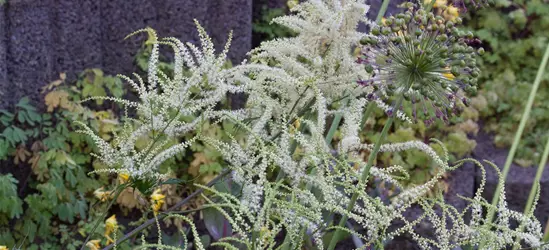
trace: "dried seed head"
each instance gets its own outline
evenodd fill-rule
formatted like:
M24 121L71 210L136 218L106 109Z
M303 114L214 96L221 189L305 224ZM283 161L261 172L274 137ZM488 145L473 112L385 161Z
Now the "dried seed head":
M358 81L359 85L375 87L375 98L389 99L394 96L402 95L413 104L413 115L417 120L417 113L416 109L420 108L427 123L432 123L434 117L447 121L452 114L459 114L459 105L467 103L460 90L472 95L476 93L479 70L476 66L475 56L481 54L482 50L477 51L467 44L468 39L473 38L473 33L460 31L455 25L461 23L461 19L456 19L452 22L409 4L410 8L404 14L390 17L383 22L372 28L371 34L360 41L363 45L361 57L356 61L366 65L367 69L374 76L370 79Z

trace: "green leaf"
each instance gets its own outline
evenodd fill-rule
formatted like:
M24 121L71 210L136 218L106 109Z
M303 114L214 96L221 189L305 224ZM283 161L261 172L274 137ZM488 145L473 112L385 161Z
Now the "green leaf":
M78 179L77 181L76 177L72 171L66 171L65 174L65 179L68 183L69 181L70 187L74 188L78 182Z
M18 112L17 115L18 121L21 123L25 123L26 119L25 118L25 112Z
M9 143L6 141L2 139L0 139L0 160L5 160L7 159L10 147Z
M82 90L82 96L86 98L87 97L106 96L106 92L104 88L95 84L85 84ZM96 102L99 105L103 104L103 100L98 99Z
M23 213L22 202L18 196L17 189L17 185L18 181L14 178L12 174L5 175L0 175L0 214L6 214L10 219L17 218Z
M102 70L98 68L95 68L91 69L91 72L96 76L103 77L104 74Z
M231 236L232 234L232 228L230 224L226 218L218 211L214 208L207 208L202 210L205 226L209 233L213 238L216 241L224 237Z
M73 223L74 221L75 211L73 211L71 205L70 205L67 203L63 203L61 204L60 204L56 210L57 210L57 214L60 220L70 222L68 223Z
M137 189L146 196L150 196L152 194L155 182L151 180L135 180L132 186Z
M18 127L14 126L12 126L13 130L12 132L16 142L19 143L24 143L28 139L27 134L26 132Z
M16 104L16 108L17 107L24 109L28 111L35 111L36 109L36 108L30 105L29 102L30 101L28 97L24 97L19 100L20 101Z

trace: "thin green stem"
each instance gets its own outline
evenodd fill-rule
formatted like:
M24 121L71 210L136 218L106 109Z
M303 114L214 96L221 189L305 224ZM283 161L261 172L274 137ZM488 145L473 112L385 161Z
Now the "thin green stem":
M373 103L369 103L367 108L364 113L361 121L361 125L360 129L364 129L365 124L372 113L375 107L375 104ZM309 190L311 187L311 185L309 184L307 186ZM330 223L331 223L331 220L327 222ZM315 169L312 170L314 171ZM311 172L313 173L315 172ZM329 217L331 217L330 215Z
M106 208L99 217L94 224L94 226L91 231L86 238L80 250L84 250L86 246L86 244L90 239L91 237L95 232L100 223L106 216L108 212L122 191L129 185L125 184L122 184L124 185L120 185L115 188L116 192L113 198L109 203Z
M400 95L397 100L395 106L395 111L389 117L383 128L380 136L376 142L373 149L370 154L366 165L363 170L358 186L362 185L364 182L368 180L370 170L376 157L382 143L387 135L390 128L391 127L397 112L396 111L401 104L404 96ZM327 249L330 250L334 250L337 243L339 239L340 232L337 228L334 234ZM347 212L351 211L355 204L358 198L358 192L353 194L347 208ZM339 223L339 227L344 227L347 220L347 216L343 214Z
M382 20L383 16L384 16L389 4L390 0L384 0L376 18L376 22L378 23Z
M154 218L148 220L130 232L126 234L114 243L103 248L103 250L108 250L112 249L115 245L119 245L138 233L156 222ZM201 194L205 189L200 188L189 195L164 212L158 215L158 219L160 220L167 216L169 212L170 213L174 211L184 205L190 201L195 197ZM208 187L212 186L231 172L230 169L226 169L206 185Z
M332 122L328 133L325 138L325 143L330 144L337 129L338 128L342 118L342 113L337 113L334 118ZM348 96L343 99L343 105L346 106L349 100ZM284 173L283 172L282 170L277 177L277 181L279 181L279 178L283 178L285 176L280 174L280 173ZM313 187L309 184L307 184L306 187L307 190L309 190ZM284 242L288 242L289 243L289 239L288 234L285 238ZM291 152L295 151L294 145L295 144L292 144ZM289 249L289 248L291 244L288 244L287 244L285 248L282 249ZM311 174L315 174L316 172L316 167L314 170L313 168ZM305 229L302 229L301 232L302 236L305 232Z
M426 10L426 12L430 12L432 8L433 8L435 3L436 3L436 0L431 0L431 2L427 5Z
M337 113L334 118L332 122L328 133L325 138L325 142L329 145L330 144L337 129L338 128L342 118L342 113ZM343 105L345 106L348 104L349 98L348 96L343 99ZM312 186L309 182L305 187L308 191L309 190L313 187ZM305 228L303 228L300 233L300 235L304 235L305 233ZM311 172L313 176L316 172L316 168L313 168ZM287 242L289 237L287 235L284 242Z
M536 194L539 187L540 181L548 159L549 155L549 138L548 138L542 157L539 164L533 184L531 191L528 198L524 212L526 216L534 211L531 211L533 204L534 199Z
M525 125L528 120L532 106L543 75L545 71L549 57L549 44L546 49L539 68L531 91L517 131L514 138L513 143L510 150L503 168L502 174L502 178L505 180L508 174L512 162L517 150L519 142L524 131ZM494 193L494 196L492 202L492 206L497 206L500 191L504 187L499 183ZM495 211L491 210L487 216L488 222L491 222L493 219Z
M342 118L343 114L341 113L337 113L334 118L332 122L328 133L325 138L325 142L329 145L332 141L334 135L338 128ZM349 98L350 97L346 97L343 101L343 106L345 106L348 104Z
M526 216L532 216L533 212L532 210L534 199L536 195L538 190L541 177L549 156L549 138L548 138L542 157L538 166L538 167L535 178L533 182L532 186L526 205L524 212L525 217ZM521 224L519 230L521 233L525 226L524 224ZM518 245L513 248L515 250L519 249L519 245Z
M373 103L369 103L367 108L364 113L362 118L361 123L360 129L364 129L364 127L369 117L373 111L375 106L376 105L372 102Z

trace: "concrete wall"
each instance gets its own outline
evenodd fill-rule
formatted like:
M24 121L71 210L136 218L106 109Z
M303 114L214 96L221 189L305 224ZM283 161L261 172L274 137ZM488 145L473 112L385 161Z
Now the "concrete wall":
M40 88L57 78L60 72L67 72L69 79L75 77L75 73L89 67L98 67L111 74L119 73L128 74L136 70L133 64L134 56L143 41L143 37L138 36L127 40L122 40L126 35L136 30L149 26L157 30L160 37L175 36L185 41L198 42L197 33L192 20L196 18L205 27L218 47L224 45L229 31L234 30L233 41L229 56L233 63L238 63L245 58L245 53L251 49L252 39L252 18L259 15L262 6L277 7L285 7L286 0L7 0L7 3L0 5L0 92L0 108L7 108L24 96L29 96L38 103ZM372 6L369 16L374 19L382 0L369 0ZM402 0L392 1L387 13L394 12L396 3Z
M26 95L38 100L40 88L58 77L59 72L67 72L69 76L86 68L99 67L109 73L132 73L135 69L133 65L134 56L143 41L143 36L122 40L126 35L138 29L149 26L157 30L160 36L175 36L185 41L198 42L198 36L192 19L198 19L210 34L217 46L221 47L225 42L229 31L233 29L234 37L229 57L235 62L240 62L251 48L252 0L8 0L6 4L0 5L0 89L3 93L0 97L0 108L5 108Z

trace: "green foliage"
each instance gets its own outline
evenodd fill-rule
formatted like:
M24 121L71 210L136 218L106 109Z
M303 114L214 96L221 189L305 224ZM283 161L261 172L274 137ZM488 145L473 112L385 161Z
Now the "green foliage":
M547 31L549 27L549 6L545 1L533 0L509 1L501 0L496 2L494 6L478 10L468 22L469 26L482 41L487 51L479 63L483 73L481 82L484 86L480 92L488 102L488 107L479 113L486 121L485 127L488 131L496 133L494 144L501 147L508 147L511 143L518 124L538 68L544 50L548 40ZM549 104L545 101L549 96L549 91L545 91L549 82L549 74L544 74L542 86L538 92L531 116L526 127L525 135L519 146L516 162L524 166L529 166L538 161L543 148L544 143L549 135L545 132L549 130Z
M45 116L43 117L39 114L37 112L35 107L29 105L29 99L24 96L16 105L15 113L9 112L4 110L0 111L0 120L3 129L0 135L1 139L0 145L0 158L5 158L7 147L15 147L20 144L25 142L30 138L36 138L40 133L39 128L35 126L42 121L46 122L49 117ZM29 127L33 129L24 129Z
M253 32L260 35L262 41L271 40L275 38L292 36L296 34L285 27L271 22L274 18L282 16L286 14L286 9L282 8L269 8L266 6L262 6L261 16L258 20L254 20L252 27Z
M122 81L118 77L110 76L105 76L100 69L87 69L80 74L79 81L77 81L77 87L81 89L81 96L85 98L101 96L111 96L119 98L123 96L124 92ZM96 101L98 105L103 104L103 100L97 99ZM107 93L108 90L111 93Z
M0 159L4 161L5 168L19 168L29 175L18 194L16 185L17 181L10 175L0 177L0 226L10 225L11 231L0 231L1 243L9 246L20 245L27 249L76 249L83 243L77 239L86 234L85 222L97 213L101 206L91 207L97 201L92 192L102 185L108 184L108 179L98 180L89 176L94 161L89 153L94 149L89 139L76 132L77 128L73 124L73 119L78 118L90 126L102 131L103 136L107 136L114 131L108 128L107 120L112 121L117 120L112 111L93 111L80 105L78 101L90 96L98 94L121 96L126 91L122 89L119 80L111 76L105 76L97 69L83 71L77 82L71 83L66 82L65 75L61 74L59 79L44 88L47 112L42 112L31 104L28 98L22 98L13 109L0 111Z
M23 214L22 219L15 221L11 237L18 241L26 240L25 246L32 248L33 242L45 241L53 247L58 245L56 235L67 235L70 231L59 231L61 226L68 226L76 223L77 219L86 219L90 200L86 199L87 194L100 185L86 174L90 170L83 165L92 161L87 152L80 151L80 148L88 148L86 140L81 140L82 144L75 144L71 141L71 137L79 136L72 131L68 117L61 113L47 114L41 114L32 106L28 102L28 98L23 98L16 106L15 112L4 111L2 118L2 135L8 146L3 159L11 159L15 165L30 171L33 176L23 188L28 194L22 198L26 204L24 212L21 210L20 203L12 202L13 206L9 209L9 213ZM14 193L4 197L17 200L21 199ZM75 234L69 237L74 238Z
M95 97L124 97L128 91L118 77L107 75L99 68L85 70L77 75L76 81L68 81L65 74L61 73L58 79L43 88L45 110L41 111L30 103L29 98L22 98L11 110L0 110L0 158L6 165L26 169L30 178L18 195L17 185L18 181L10 174L0 176L0 241L0 245L21 246L26 249L79 249L83 243L83 239L92 232L93 224L108 207L106 203L99 201L93 192L103 187L106 191L114 189L118 182L116 177L89 175L91 171L105 167L90 154L96 148L90 138L77 132L79 128L73 121L81 121L98 133L105 140L112 140L114 133L121 133L119 113L124 112L123 107ZM172 158L161 165L161 171L174 177L165 183L136 183L136 190L143 190L140 194L128 188L115 203L125 213L137 208L144 212L151 208L139 204L149 199L148 193L154 184L166 190L167 205L172 205L188 192L196 187L191 184L195 181L205 183L216 176L226 165L219 154L211 145L196 143L188 152ZM226 121L219 123L204 121L201 132L218 139L234 138L240 141L244 135L234 125ZM146 44L136 58L136 63L144 72L151 48ZM101 245L107 244L103 234L105 225L101 223L99 227L92 235L92 239L101 239ZM173 74L173 63L160 62L160 69L168 75ZM145 147L153 136L139 139L135 147ZM196 135L190 134L185 138L174 138L165 148ZM185 116L182 120L193 119ZM120 249L128 249L126 244Z
M23 211L22 206L22 202L19 198L17 194L17 185L18 181L10 174L5 175L0 175L0 222L4 222L8 219L19 218Z
M481 101L478 97L472 98L472 107L467 107L461 117L451 118L448 125L445 124L441 121L435 121L435 123L427 127L421 120L414 124L402 122L397 122L397 129L388 135L387 142L393 143L417 140L422 141L428 141L432 138L439 138L449 150L451 162L462 158L474 150L476 143L473 138L478 131L478 127L477 123L478 117L478 108L482 107ZM433 161L428 157L415 151L406 151L404 152L382 153L378 159L384 166L397 165L405 166L410 175L410 179L403 181L406 186L414 186L421 183L437 175L439 169ZM374 113L375 119L371 118L367 121L361 133L362 139L371 143L375 142L378 136L376 132L381 130L386 120L385 113L378 111ZM447 186L443 179L439 181L431 194L435 194L441 190L446 190ZM435 149L439 154L443 153L441 147L436 143L432 143L428 144ZM405 110L410 111L410 105L405 105ZM368 155L364 154L365 159Z

